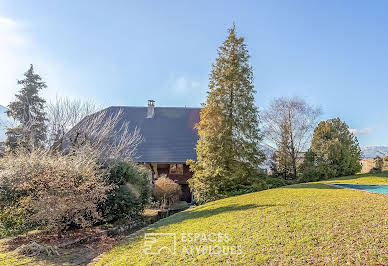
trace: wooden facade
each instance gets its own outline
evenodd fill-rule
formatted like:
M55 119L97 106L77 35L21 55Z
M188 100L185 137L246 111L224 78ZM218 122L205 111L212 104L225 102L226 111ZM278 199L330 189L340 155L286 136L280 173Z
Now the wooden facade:
M188 179L192 178L192 172L190 172L189 168L186 164L180 163L148 163L147 165L149 166L152 172L152 177L153 181L157 180L160 177L165 175L166 176L181 186L182 192L181 200L190 203L192 200L192 194L189 187L188 183Z

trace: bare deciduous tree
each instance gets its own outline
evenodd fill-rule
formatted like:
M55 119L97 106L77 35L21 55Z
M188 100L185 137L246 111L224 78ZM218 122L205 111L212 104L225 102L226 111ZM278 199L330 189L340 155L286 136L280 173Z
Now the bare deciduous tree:
M321 109L308 104L304 100L297 97L292 98L279 98L274 100L268 109L263 112L262 116L264 124L264 135L268 142L268 145L275 149L277 160L281 160L286 165L280 166L286 169L294 180L298 175L298 166L303 159L302 152L306 151L311 140L313 130L321 113ZM273 162L279 166L278 162Z
M50 146L59 141L63 139L64 135L75 126L83 119L87 116L96 112L102 109L102 107L91 101L72 100L67 98L56 98L55 102L50 102L47 106L48 128L48 141Z
M65 137L64 145L68 152L75 149L87 149L97 157L103 160L132 160L136 155L136 151L138 146L143 140L138 127L130 128L130 122L125 120L123 116L123 110L121 109L117 112L110 113L108 109L106 109L94 114L86 117L69 132Z

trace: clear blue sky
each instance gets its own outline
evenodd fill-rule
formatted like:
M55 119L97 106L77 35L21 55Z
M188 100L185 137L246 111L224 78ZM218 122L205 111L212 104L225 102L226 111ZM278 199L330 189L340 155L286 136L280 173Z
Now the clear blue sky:
M322 120L339 116L358 132L361 145L388 145L388 15L388 1L301 1L110 1L0 1L0 104L7 105L16 91L15 82L28 67L29 62L35 64L37 72L43 76L49 86L44 96L51 99L57 96L90 99L105 105L145 105L147 99L156 99L156 106L198 106L205 100L209 70L216 56L216 50L226 36L226 30L235 22L238 33L246 38L254 70L257 93L257 106L264 109L274 97L287 96L301 96L309 102L321 106L324 112Z

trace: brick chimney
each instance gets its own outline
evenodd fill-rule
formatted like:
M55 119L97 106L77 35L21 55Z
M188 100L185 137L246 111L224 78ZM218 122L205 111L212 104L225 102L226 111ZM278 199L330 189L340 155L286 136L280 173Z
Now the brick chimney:
M148 100L147 118L153 118L154 116L155 101L153 100Z

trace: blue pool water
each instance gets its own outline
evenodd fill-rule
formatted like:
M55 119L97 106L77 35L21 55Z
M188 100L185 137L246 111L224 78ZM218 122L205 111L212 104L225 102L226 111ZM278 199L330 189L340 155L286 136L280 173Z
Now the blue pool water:
M374 185L356 184L333 184L335 185L346 188L356 189L368 191L384 194L388 195L388 185Z

